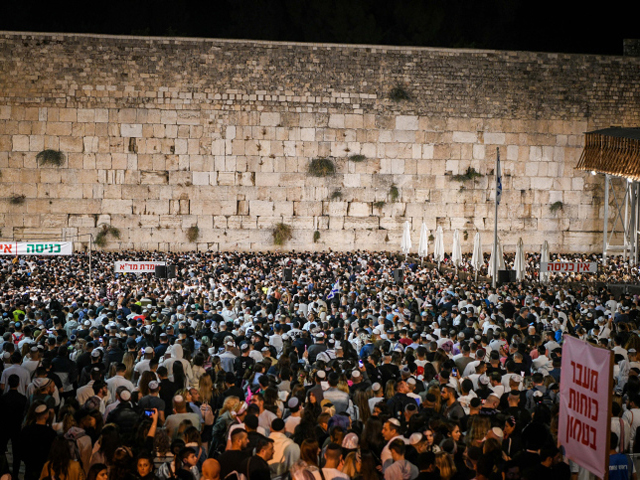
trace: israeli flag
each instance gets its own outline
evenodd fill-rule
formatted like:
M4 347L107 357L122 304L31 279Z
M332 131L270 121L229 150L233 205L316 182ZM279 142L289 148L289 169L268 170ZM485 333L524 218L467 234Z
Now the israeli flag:
M499 206L500 202L502 193L502 182L500 166L500 162L499 155L497 159L496 176L496 202Z
M331 292L327 295L326 300L330 300L334 298L337 293L339 293L339 279L333 286Z

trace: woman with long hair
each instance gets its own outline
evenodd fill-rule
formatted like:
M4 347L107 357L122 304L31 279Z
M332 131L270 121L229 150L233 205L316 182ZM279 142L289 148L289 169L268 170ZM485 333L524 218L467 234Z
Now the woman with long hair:
M41 472L40 479L49 478L59 480L82 480L84 477L84 473L79 462L72 460L68 442L64 437L57 437L53 442L50 449L48 459Z
M371 389L365 390L357 390L354 395L354 399L353 401L354 405L357 409L357 419L363 423L365 423L371 416L369 405L369 399L373 397L373 393Z
M378 466L377 459L371 451L366 449L361 449L356 452L356 465L357 475L354 480L379 480L383 477L376 467Z
M184 366L181 361L177 361L173 363L173 375L174 379L173 382L177 390L181 390L187 388L187 384L188 380L184 370Z
M201 376L198 382L198 389L202 403L210 405L214 394L214 388L212 380L210 375L206 374Z
M148 386L150 382L156 380L155 374L150 371L144 371L140 377L138 387L139 385L140 394L139 398L149 395L150 391Z
M351 479L355 478L358 474L357 470L356 459L357 453L355 451L349 452L344 459L344 463L341 470L343 474L347 475Z
M131 450L127 447L122 446L117 448L113 455L112 465L109 472L109 480L134 480L135 478L132 472L134 471L134 459Z
M230 396L225 399L222 407L219 412L218 417L212 429L212 441L211 452L223 452L227 444L226 432L228 431L229 427L236 419L235 413L236 414L243 402L236 396Z
M134 353L130 352L126 352L123 356L122 362L126 367L125 375L124 375L127 380L131 381L133 376L134 369L136 357Z
M449 480L457 473L457 469L451 455L445 452L440 452L435 455L435 465L439 468L441 480Z
M370 417L367 421L364 426L363 432L361 436L360 445L363 450L369 450L378 458L379 458L385 443L382 433L383 423L378 417Z
M197 388L198 388L200 379L202 377L207 373L204 367L205 360L205 356L201 352L197 352L194 356L192 363L192 368L193 376L191 380L191 386Z
M102 430L100 438L95 443L91 459L91 466L98 463L110 466L112 465L113 454L120 444L119 429L117 425L113 424L106 424Z

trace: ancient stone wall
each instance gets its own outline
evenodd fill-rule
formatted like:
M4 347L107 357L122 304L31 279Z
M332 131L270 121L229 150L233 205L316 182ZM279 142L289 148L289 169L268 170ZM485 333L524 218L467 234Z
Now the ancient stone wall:
M545 238L553 251L598 251L602 245L603 179L574 170L581 153L585 131L612 125L638 126L640 117L640 58L516 52L303 44L192 39L0 33L0 216L1 240L76 238L83 242L106 224L120 229L120 240L107 236L107 249L125 248L175 250L273 250L272 228L281 221L293 228L293 236L284 249L399 249L403 222L410 221L416 249L423 220L431 231L442 225L447 244L458 227L463 238L463 250L471 250L475 231L480 230L487 251L493 232L493 192L496 149L501 151L504 190L498 230L508 252L522 235L528 250L537 250ZM309 163L316 158L329 158L336 166L336 174L319 178L308 175ZM35 157L46 148L64 153L62 166L41 165ZM471 167L481 175L470 181L456 180ZM562 209L551 211L554 203L562 202Z

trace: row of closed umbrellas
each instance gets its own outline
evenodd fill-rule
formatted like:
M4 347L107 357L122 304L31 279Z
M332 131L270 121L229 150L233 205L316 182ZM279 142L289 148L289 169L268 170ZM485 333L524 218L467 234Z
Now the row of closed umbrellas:
M516 281L524 280L526 268L523 240L519 237L516 247L516 254L513 268L516 272ZM474 239L474 244L471 262L471 267L477 272L484 264L484 260L480 232L476 232ZM439 226L436 231L434 239L434 246L433 261L439 264L444 260L445 252L443 228ZM456 268L462 263L462 255L459 231L457 228L453 234L451 261ZM429 232L424 222L421 226L420 239L418 249L418 255L421 259L428 255ZM405 221L401 245L401 250L405 255L409 255L412 245L410 231L410 223ZM497 241L498 270L505 270L505 264L502 246L499 237ZM545 240L542 246L541 262L549 262L549 243ZM494 272L494 251L492 247L488 270L488 275L493 278ZM543 276L549 277L547 272L541 275L542 282L546 280Z

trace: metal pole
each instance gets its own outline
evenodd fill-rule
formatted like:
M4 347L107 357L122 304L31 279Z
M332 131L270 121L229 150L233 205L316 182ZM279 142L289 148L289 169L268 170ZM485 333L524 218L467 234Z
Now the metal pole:
M90 288L94 287L93 286L92 271L92 252L93 234L90 233L89 236L90 236L89 243L89 276Z
M623 179L625 188L624 204L625 208L625 215L623 227L623 237L624 241L623 260L628 262L629 258L630 249L629 234L628 227L629 229L629 213L630 191L630 186L629 182L625 179Z
M497 284L497 267L498 263L497 254L498 254L497 247L497 234L498 230L497 226L498 222L498 185L500 173L499 166L500 159L499 158L499 148L497 148L496 172L495 187L495 200L494 233L493 256L493 269L492 288L496 290Z
M605 181L604 204L604 211L603 240L603 244L602 263L604 267L606 264L607 253L608 239L608 226L609 204L609 188L610 176L607 174L605 174Z

